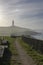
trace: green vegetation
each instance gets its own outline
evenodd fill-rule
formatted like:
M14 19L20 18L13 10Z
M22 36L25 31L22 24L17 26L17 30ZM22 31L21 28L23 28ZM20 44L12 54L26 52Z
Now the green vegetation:
M26 51L28 55L30 55L33 59L34 60L36 61L34 62L38 64L36 65L43 65L43 55L39 54L38 52L33 49L32 48L29 44L25 43L20 37L18 40L19 42Z
M8 40L9 43L8 52L5 53L3 57L4 59L3 58L3 63L0 65L21 65L20 61L18 61L19 56L16 48L14 42L15 44L15 38L10 38L12 37L5 36L4 39L7 40ZM0 38L4 38L3 37L0 37Z

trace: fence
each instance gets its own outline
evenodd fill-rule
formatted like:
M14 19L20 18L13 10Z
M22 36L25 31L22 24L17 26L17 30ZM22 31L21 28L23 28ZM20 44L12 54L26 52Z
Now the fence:
M32 46L32 48L36 50L41 53L43 53L43 40L39 40L31 37L22 36L22 40L23 40L27 43Z

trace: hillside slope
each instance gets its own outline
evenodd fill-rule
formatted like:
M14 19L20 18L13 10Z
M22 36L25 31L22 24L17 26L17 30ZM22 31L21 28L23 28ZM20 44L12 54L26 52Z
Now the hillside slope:
M19 35L19 36L23 35L36 34L37 34L37 33L29 29L25 28L23 28L15 26L11 26L9 27L0 27L0 36L10 36L12 34Z

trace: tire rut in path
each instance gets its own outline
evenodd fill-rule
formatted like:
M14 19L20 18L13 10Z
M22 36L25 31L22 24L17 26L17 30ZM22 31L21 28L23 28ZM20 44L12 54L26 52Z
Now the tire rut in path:
M22 65L32 65L37 65L35 64L34 63L33 59L29 56L28 56L24 50L18 42L16 39L15 44L16 48L20 57L19 59L21 60Z

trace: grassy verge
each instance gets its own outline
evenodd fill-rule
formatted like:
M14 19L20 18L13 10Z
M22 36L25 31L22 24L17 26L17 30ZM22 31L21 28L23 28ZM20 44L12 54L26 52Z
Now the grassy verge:
M1 65L22 65L20 64L22 63L18 62L18 58L19 56L16 48L14 43L15 39L16 38L13 38L5 36L4 38L6 41L7 39L9 43L9 47L7 48L9 48L9 52L6 53L8 54L5 54L4 56L5 58L5 55L7 56L6 57L6 58L3 59L8 61L3 61L3 64ZM2 37L1 36L1 38L2 38Z
M43 65L43 55L39 54L38 52L33 49L32 48L29 44L25 43L21 38L17 40L19 41L19 42L26 51L28 55L30 55L33 59L33 61L34 59L37 64L38 65Z

